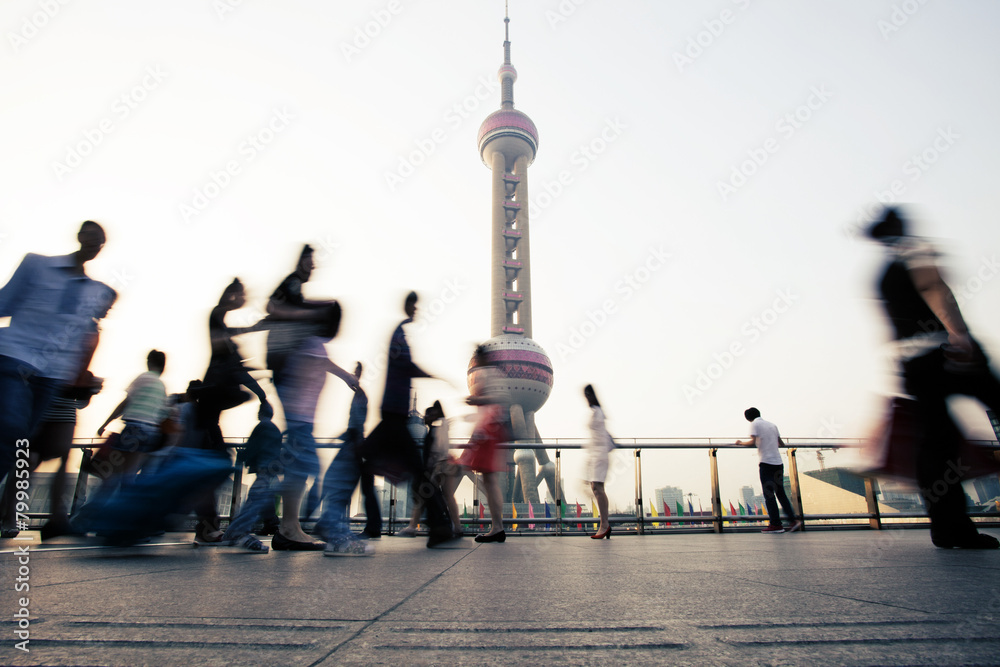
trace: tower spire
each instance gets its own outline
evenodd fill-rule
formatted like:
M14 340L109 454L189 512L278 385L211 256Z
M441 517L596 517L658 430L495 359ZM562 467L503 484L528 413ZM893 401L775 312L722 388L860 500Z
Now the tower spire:
M504 50L504 61L499 73L502 85L501 91L502 95L501 104L501 109L514 109L513 94L513 84L517 76L516 71L511 63L510 52L509 27L509 14L507 3L505 3L505 40L503 44Z

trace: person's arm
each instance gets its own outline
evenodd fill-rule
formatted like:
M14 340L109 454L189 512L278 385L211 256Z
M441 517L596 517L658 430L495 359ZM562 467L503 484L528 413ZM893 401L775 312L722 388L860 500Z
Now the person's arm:
M947 330L950 344L971 356L974 352L974 346L970 338L968 329L953 293L944 280L936 266L922 266L909 269L909 273L914 285L918 292Z
M24 257L7 283L0 290L0 317L7 317L12 316L20 303L28 296L34 272L35 255L29 254Z
M740 446L756 446L757 442L757 435L752 435L749 440L744 441L740 440L736 440L734 444Z
M344 370L328 358L324 357L325 361L326 371L336 376L342 380L354 391L362 391L358 382L354 375Z
M270 419L274 414L272 406L270 406L265 393L256 380L252 377L248 371L244 368L239 372L240 384L255 394L260 402L260 408L258 414L258 419Z
M102 436L105 430L110 423L122 416L126 407L128 400L127 395L100 427L97 432L97 436Z

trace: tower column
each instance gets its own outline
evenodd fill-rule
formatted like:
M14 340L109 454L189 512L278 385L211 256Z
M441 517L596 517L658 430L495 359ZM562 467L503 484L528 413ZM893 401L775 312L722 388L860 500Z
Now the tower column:
M518 277L518 291L523 295L523 299L518 310L518 325L524 329L524 337L532 338L531 278L529 216L528 180L527 176L528 158L523 152L515 158L513 172L521 178L517 186L516 197L521 206L517 214L517 226L521 233L521 240L518 246L518 259L523 267Z
M499 150L491 155L492 197L492 241L491 252L492 258L491 281L491 336L500 336L506 323L506 307L502 295L506 285L506 271L504 267L504 261L506 254L506 241L504 235L506 220L503 204L506 195L504 178L506 166L504 156Z

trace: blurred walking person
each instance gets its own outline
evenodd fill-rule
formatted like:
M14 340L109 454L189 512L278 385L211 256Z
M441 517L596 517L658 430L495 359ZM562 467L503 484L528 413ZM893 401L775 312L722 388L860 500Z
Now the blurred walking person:
M500 477L506 470L506 462L499 445L511 438L509 423L510 396L505 386L504 378L496 367L489 359L483 346L478 346L475 351L473 363L475 370L472 386L472 394L466 399L466 403L478 407L479 416L468 446L458 460L461 465L482 474L491 524L490 530L485 534L476 535L475 541L479 543L504 543L506 538L503 520L503 498L501 490Z
M989 368L989 361L981 347L971 335L954 296L937 267L937 252L927 241L910 235L907 222L899 210L891 207L867 230L868 236L883 245L888 258L878 285L884 309L893 327L896 357L902 374L903 390L916 400L920 434L915 444L916 474L930 520L932 544L940 548L996 549L1000 544L996 538L979 532L967 514L965 495L961 482L961 450L965 438L948 409L948 398L954 395L972 396L1000 415L1000 381Z
M222 412L240 405L249 399L250 395L241 388L246 388L256 396L260 403L257 419L271 419L273 410L263 390L244 365L233 336L258 330L258 326L231 328L225 322L226 315L243 307L246 302L246 292L242 283L237 277L225 288L217 306L210 312L209 329L211 357L201 386L192 391L195 402L195 422L185 441L189 445L215 453L220 458L230 459L221 431L220 420ZM215 488L205 491L196 509L199 520L196 530L196 539L208 543L221 542L222 538L216 504Z
M360 386L356 378L334 363L328 356L325 345L336 336L340 321L340 307L335 305L327 310L327 319L321 332L307 339L288 359L286 372L280 393L283 397L287 429L280 459L284 467L284 477L281 489L283 510L279 530L272 539L271 547L276 550L322 550L325 544L312 541L302 530L299 519L299 511L306 481L311 476L316 477L319 473L319 464L313 431L318 400L329 373L339 377L354 391L360 391Z
M17 448L30 448L30 438L53 398L78 377L89 333L95 331L95 323L106 315L118 295L110 287L87 276L84 266L99 254L106 241L104 229L95 221L84 221L77 235L80 249L64 256L46 256L30 253L25 256L9 280L0 290L0 318L10 317L8 326L0 329L0 481L13 467Z

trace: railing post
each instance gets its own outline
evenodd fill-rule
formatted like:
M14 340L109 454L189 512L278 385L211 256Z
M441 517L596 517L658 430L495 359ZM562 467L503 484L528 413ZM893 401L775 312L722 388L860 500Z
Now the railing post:
M869 517L869 523L871 528L877 530L881 530L882 528L879 505L875 488L875 480L871 477L865 477L865 493Z
M792 495L791 501L793 506L797 520L803 521L803 525L799 530L805 530L804 519L804 514L802 508L801 492L797 468L797 460L796 458L797 448L788 448L789 470L789 476Z
M73 516L80 504L86 502L88 481L88 474L84 470L88 465L92 456L90 449L83 449L81 461L70 510L70 516Z
M476 473L473 473L473 510L474 528L476 533L480 533L481 526L479 523L479 508L480 504L479 493L479 486L480 474Z
M712 516L713 529L715 533L723 533L723 527L721 500L717 456L718 448L712 448L709 450L710 464L711 488L711 501L713 517Z
M390 482L389 516L388 519L389 529L388 534L391 535L395 532L394 528L396 509L396 485Z
M557 448L555 451L555 496L557 520L557 535L561 536L563 532L563 517L561 493L561 451Z
M241 496L243 472L245 453L245 448L239 448L237 451L233 481L232 495L230 507L230 523L237 516L241 503Z
M636 500L637 530L638 534L644 535L644 510L642 492L641 459L641 450L637 447L634 452L635 464L636 490L635 496Z

